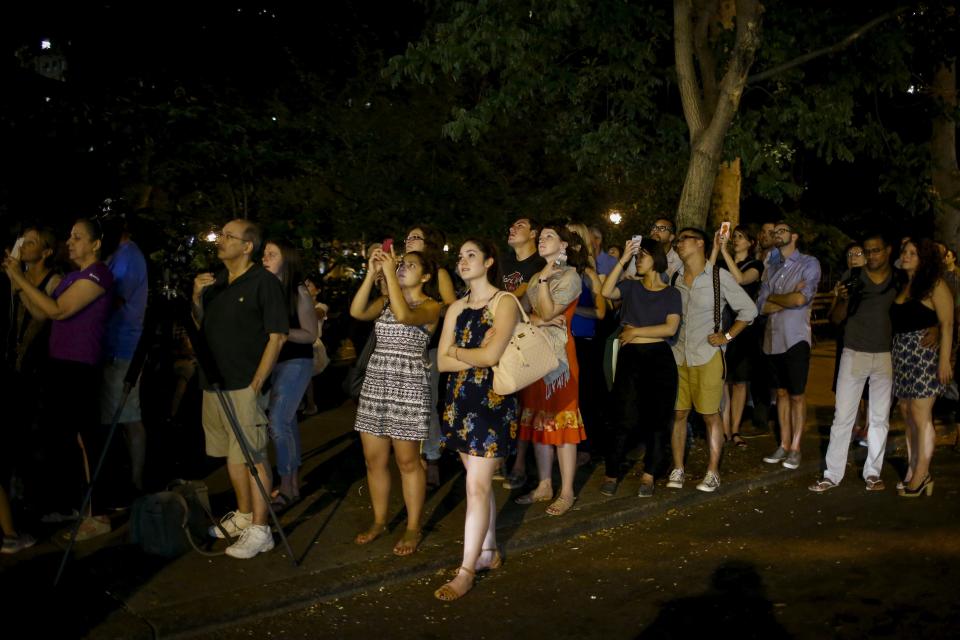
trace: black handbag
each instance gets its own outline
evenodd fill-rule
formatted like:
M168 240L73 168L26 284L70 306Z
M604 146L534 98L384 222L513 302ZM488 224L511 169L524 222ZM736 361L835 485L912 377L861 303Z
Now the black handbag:
M359 399L361 392L366 371L370 358L376 347L376 332L374 328L371 332L364 346L355 363L350 369L344 381L343 386L344 392L349 396L355 400Z

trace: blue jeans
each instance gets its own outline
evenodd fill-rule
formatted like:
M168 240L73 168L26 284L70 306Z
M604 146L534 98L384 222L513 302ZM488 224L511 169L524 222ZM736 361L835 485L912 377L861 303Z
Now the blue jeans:
M273 383L270 395L269 408L269 429L276 451L278 472L282 476L291 476L301 464L301 447L299 427L296 414L299 404L312 377L313 369L313 359L297 358L276 363L273 373Z

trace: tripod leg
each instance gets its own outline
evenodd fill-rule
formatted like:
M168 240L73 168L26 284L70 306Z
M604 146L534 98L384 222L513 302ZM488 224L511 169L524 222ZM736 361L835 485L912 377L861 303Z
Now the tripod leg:
M294 554L275 512L272 507L269 495L260 478L247 441L243 434L235 412L230 400L218 385L214 385L214 390L226 415L243 454L246 465L256 484L260 495L264 501L271 520L278 532L294 567L298 566L298 561Z

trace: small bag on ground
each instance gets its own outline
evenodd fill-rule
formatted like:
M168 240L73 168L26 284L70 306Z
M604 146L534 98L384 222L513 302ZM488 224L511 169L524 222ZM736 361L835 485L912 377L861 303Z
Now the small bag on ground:
M201 481L175 480L165 491L140 497L133 503L130 522L130 541L140 545L144 552L169 558L177 557L196 546L194 539L205 540L208 525L213 521L206 484Z

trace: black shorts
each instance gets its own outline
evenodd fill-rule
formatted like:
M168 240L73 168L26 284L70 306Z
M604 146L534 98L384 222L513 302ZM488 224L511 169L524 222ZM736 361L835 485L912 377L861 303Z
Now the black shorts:
M786 389L789 395L798 396L804 394L808 376L810 357L810 345L806 341L802 341L789 348L786 352L779 354L767 355L767 359L771 376L771 388L780 389Z

